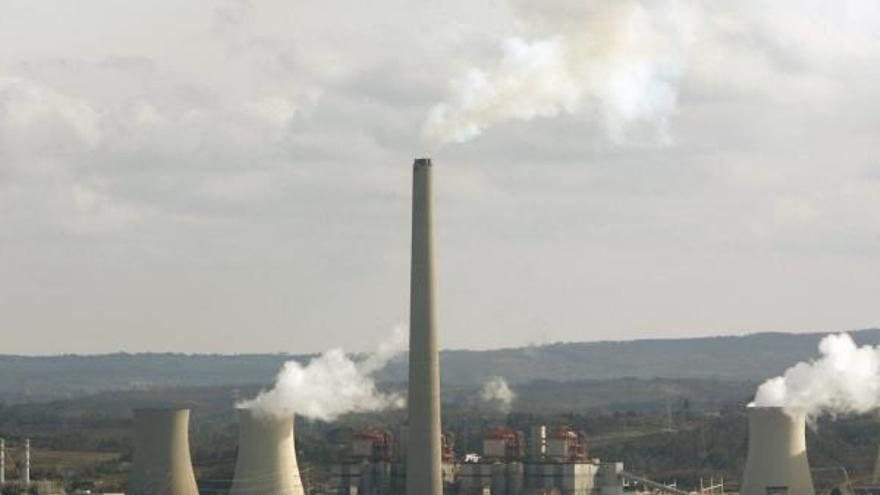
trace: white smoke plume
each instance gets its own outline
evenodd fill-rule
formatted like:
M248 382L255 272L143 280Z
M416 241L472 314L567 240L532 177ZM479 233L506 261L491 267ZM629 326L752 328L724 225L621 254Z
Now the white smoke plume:
M380 392L376 386L373 375L384 367L393 358L406 350L408 339L405 327L400 325L395 328L391 338L381 343L375 351L359 362L352 359L341 349L328 350L305 365L295 361L287 361L278 374L272 388L261 392L256 398L238 403L236 407L251 408L257 412L269 414L290 411L309 418L331 421L346 413L379 411L386 409L404 407L404 398L398 394Z
M782 407L789 411L806 413L811 419L824 414L833 415L870 412L880 406L880 346L857 346L848 334L842 333L825 336L819 344L820 357L812 361L799 363L785 371L783 375L765 381L758 389L754 400L749 406L766 407Z
M516 395L511 389L504 378L499 376L495 376L486 380L483 385L481 392L481 399L486 402L497 406L503 412L509 412Z
M426 139L440 144L467 141L479 135L489 126L507 120L530 120L535 118L589 112L595 114L613 140L623 140L628 126L637 123L646 124L661 141L667 140L666 121L676 107L679 82L690 46L694 42L695 5L685 0L598 0L575 2L558 0L551 2L523 2L521 17L530 28L525 37L512 37L503 41L500 60L484 68L472 68L462 77L453 81L453 91L449 100L434 106L430 111L423 131Z

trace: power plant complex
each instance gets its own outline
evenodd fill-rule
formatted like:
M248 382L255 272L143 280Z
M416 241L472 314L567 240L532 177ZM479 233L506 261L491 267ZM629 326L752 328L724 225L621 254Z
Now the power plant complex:
M680 495L687 493L627 471L623 463L592 458L585 434L563 425L552 428L537 423L524 432L498 426L482 438L482 452L456 459L453 451L454 438L441 430L440 371L436 304L432 206L432 161L426 158L416 159L413 167L408 406L407 422L395 433L368 428L355 434L348 445L347 460L330 466L330 483L323 489L312 488L309 493L343 495L621 495L625 492L661 492ZM807 455L804 416L774 407L753 407L748 410L748 451L739 494L744 495L816 495ZM239 406L236 411L238 419L238 451L228 495L303 495L307 493L297 462L294 429L294 411L264 411ZM190 410L178 408L135 409L134 414L134 453L126 487L128 495L200 495L190 455L189 432ZM0 484L6 483L5 444L0 439ZM28 444L28 467L23 482L30 485ZM724 493L722 485L712 487L713 492Z

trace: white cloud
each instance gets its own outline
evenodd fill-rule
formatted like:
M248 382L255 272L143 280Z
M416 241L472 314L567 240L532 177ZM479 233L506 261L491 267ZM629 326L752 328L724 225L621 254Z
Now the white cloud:
M345 17L321 1L212 3L198 0L182 5L167 2L107 8L59 3L6 5L0 25L0 313L33 339L6 342L12 352L162 349L172 338L178 350L317 350L348 342L351 348L369 348L371 334L350 328L377 328L406 308L409 162L431 145L421 140L427 115L433 132L466 143L437 150L437 231L445 345L459 347L526 342L539 333L554 341L751 329L848 328L873 324L880 281L880 180L875 154L880 15L871 1L743 1L712 5L683 0L453 2L344 2Z

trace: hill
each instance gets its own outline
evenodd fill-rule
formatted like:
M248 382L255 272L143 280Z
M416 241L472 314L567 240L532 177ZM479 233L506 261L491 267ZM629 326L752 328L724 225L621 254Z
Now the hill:
M792 364L816 356L818 342L825 334L758 333L749 335L699 338L565 343L485 351L445 350L441 355L443 383L455 386L474 386L493 375L504 376L511 384L525 384L540 380L561 382L631 378L707 379L733 381L758 381L779 374ZM292 359L306 362L311 355L267 354L225 355L199 355L156 353L129 354L119 353L104 355L70 355L37 357L0 355L0 401L9 403L39 401L82 396L110 390L134 390L151 388L258 384L269 385L283 362ZM394 360L380 374L379 381L397 383L406 381L406 358L402 356ZM880 344L880 328L851 332L858 344Z

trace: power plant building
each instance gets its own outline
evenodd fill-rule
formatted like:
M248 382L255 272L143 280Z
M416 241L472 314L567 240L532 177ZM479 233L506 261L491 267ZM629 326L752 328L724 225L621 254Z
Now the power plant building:
M500 427L489 431L483 440L483 457L474 462L458 462L451 455L445 456L441 468L444 493L456 495L621 495L625 476L622 463L604 463L594 459L537 457L523 448L522 442L525 435L506 427ZM350 448L351 456L349 462L331 466L332 493L339 495L401 495L405 493L405 472L397 444L388 432L367 431L353 434ZM451 438L444 434L444 451L451 451ZM392 456L385 455L389 440L392 440ZM575 451L585 451L585 446L572 446ZM373 440L373 446L363 444L368 438ZM567 426L553 431L571 431ZM583 435L574 434L574 438L582 439Z

